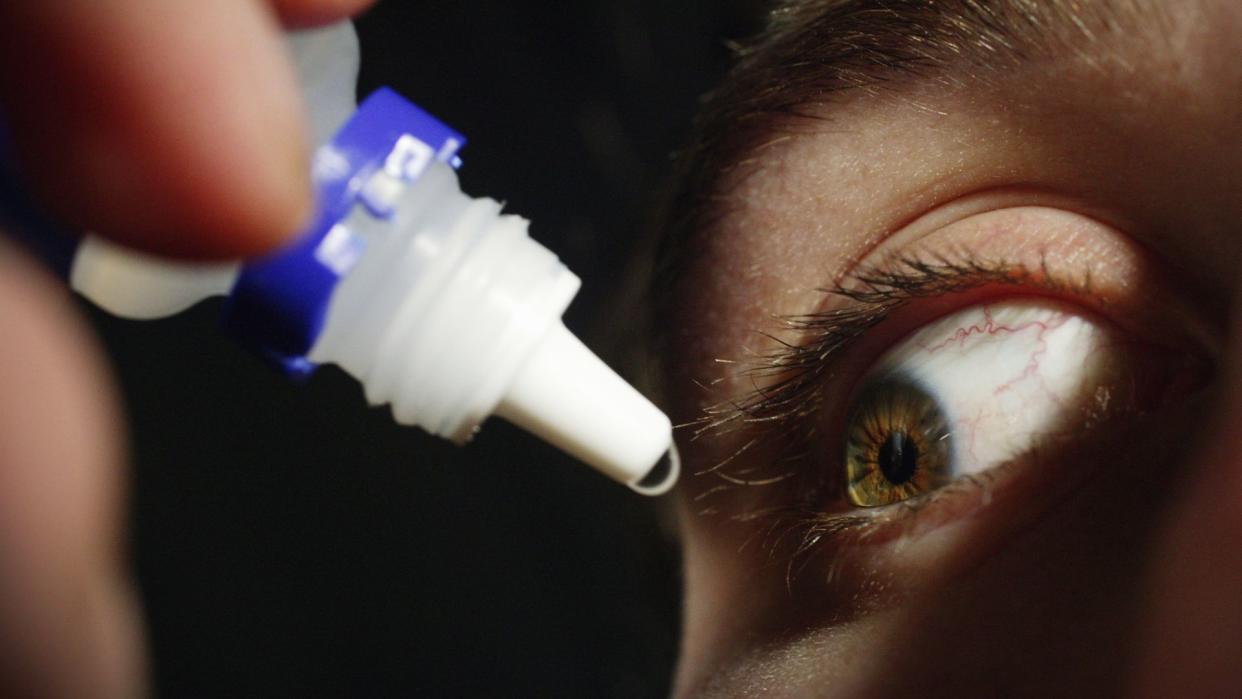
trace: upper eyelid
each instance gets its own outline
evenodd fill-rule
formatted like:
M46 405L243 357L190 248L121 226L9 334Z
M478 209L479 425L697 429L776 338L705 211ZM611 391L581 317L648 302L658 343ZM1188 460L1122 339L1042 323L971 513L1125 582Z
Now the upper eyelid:
M805 412L818 389L819 380L848 348L869 330L883 322L895 309L916 298L961 292L987 285L1037 284L1042 288L1060 290L1069 285L1058 281L1045 266L1035 273L1023 266L1001 263L986 265L964 254L954 259L943 257L928 261L912 258L897 258L881 265L857 270L849 282L824 291L829 297L848 299L852 305L781 318L784 329L808 337L800 342L783 341L770 333L762 333L777 343L774 351L751 359L751 364L742 370L757 384L751 394L708 409L708 414L695 425L696 435L709 434L739 425L779 420L782 416Z
M849 255L838 273L835 283L839 285L872 269L893 267L882 262L869 268L863 266L863 261L878 256L883 259L885 249L903 249L930 234L980 214L1019 207L1036 207L1067 211L1113 230L1133 230L1134 223L1113 210L1093 205L1084 199L1045 185L1021 182L1013 182L964 190L950 189L940 194L930 194L940 184L935 182L927 188L933 201L916 206L901 218L886 222L882 233L858 250Z
M1006 187L972 194L934 208L872 248L866 257L879 259L873 264L849 263L847 275L827 292L822 309L808 314L784 316L784 331L808 338L790 343L777 340L777 349L766 356L752 357L752 375L768 381L764 391L769 394L809 355L819 369L841 357L857 337L911 299L962 291L988 284L1025 285L1031 291L1075 300L1108 317L1119 316L1120 325L1143 336L1157 329L1145 326L1154 318L1173 315L1181 319L1174 338L1210 351L1219 346L1219 335L1168 279L1161 260L1111 222L1054 191ZM764 416L765 408L780 401L753 395L736 403L751 409L738 411L734 419ZM973 232L987 230L982 240ZM840 346L826 346L824 341L837 342Z

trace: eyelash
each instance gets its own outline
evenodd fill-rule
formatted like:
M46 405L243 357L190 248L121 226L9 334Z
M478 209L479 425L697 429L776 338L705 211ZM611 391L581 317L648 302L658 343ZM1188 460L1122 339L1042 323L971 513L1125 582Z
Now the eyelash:
M878 518L905 517L965 488L986 487L994 473L968 477L916 498L874 512L824 512L823 506L839 481L830 469L800 469L796 466L807 458L816 435L816 418L824 414L825 386L833 377L833 370L855 344L901 309L919 299L950 296L990 287L1024 287L1047 294L1084 296L1090 294L1090 274L1072 284L1051 272L1046 258L1034 269L1001 261L984 263L964 251L953 257L895 257L857 272L823 293L849 302L847 306L780 318L781 329L802 339L788 342L766 332L761 335L778 344L775 351L755 358L741 373L757 387L744 397L707 408L703 417L690 425L694 439L752 429L755 434L731 455L697 475L712 474L722 482L697 496L699 501L732 487L792 485L781 490L774 506L755 508L733 517L741 522L770 521L763 538L765 547L775 550L779 544L797 534L794 560L811 551L824 537L851 534L863 539ZM730 472L725 468L742 454L773 438L784 444L778 462L787 466L774 473L756 473L754 469ZM797 477L800 472L811 471L813 483Z

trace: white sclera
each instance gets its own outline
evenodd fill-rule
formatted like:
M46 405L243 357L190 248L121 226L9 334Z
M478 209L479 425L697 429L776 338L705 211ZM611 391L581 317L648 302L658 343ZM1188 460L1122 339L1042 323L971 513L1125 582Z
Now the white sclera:
M940 404L951 432L951 477L981 472L1024 454L1050 432L1068 430L1081 413L1085 394L1099 384L1100 373L1108 362L1117 360L1105 328L1062 304L1038 299L1018 299L971 307L931 323L900 342L878 362L878 373L896 372L919 383Z

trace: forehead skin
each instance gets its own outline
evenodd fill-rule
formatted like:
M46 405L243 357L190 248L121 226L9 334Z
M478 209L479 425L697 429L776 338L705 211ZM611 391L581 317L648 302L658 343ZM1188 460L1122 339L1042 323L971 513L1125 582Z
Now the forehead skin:
M723 395L740 396L746 389L718 359L736 359L761 349L757 331L772 330L774 316L811 312L852 263L892 236L908 236L975 212L1035 203L1080 213L1118 229L1149 250L1221 322L1235 283L1241 242L1235 231L1242 214L1242 64L1236 49L1242 39L1242 4L1227 0L1164 3L1148 22L1141 15L1132 30L1097 39L1061 56L1017 65L985 80L974 80L966 67L950 81L909 81L876 91L845 93L814 109L821 119L790 132L775 129L768 145L755 152L753 165L725 187L726 216L696 239L696 255L676 284L668 374L675 423L691 421ZM686 547L687 607L679 690L695 688L740 646L789 635L787 626L757 632L768 612L740 582L752 580L756 557L738 553L746 532L732 532L717 519L701 518L693 498L705 485L692 477L682 490ZM765 688L794 663L804 678L824 674L835 658L853 657L866 648L828 635L800 653L795 644L771 655ZM700 444L691 449L690 472L728 454L730 444ZM864 643L868 624L883 624L878 617L855 624L851 632ZM716 386L711 393L693 386Z

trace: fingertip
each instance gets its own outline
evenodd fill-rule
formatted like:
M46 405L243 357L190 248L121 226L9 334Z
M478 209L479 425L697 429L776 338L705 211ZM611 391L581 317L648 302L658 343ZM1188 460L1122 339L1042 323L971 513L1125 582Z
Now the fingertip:
M0 71L20 163L41 201L68 222L151 252L192 257L237 257L261 253L290 238L309 214L311 199L301 100L278 26L264 7L250 0L204 3L132 3L121 0L45 4L60 8L22 13L25 32L0 50L7 67Z
M0 592L0 696L134 696L143 683L143 645L136 604L122 571L122 450L114 391L86 333L75 320L64 293L19 253L0 243L0 318L8 332L0 351L0 488Z

